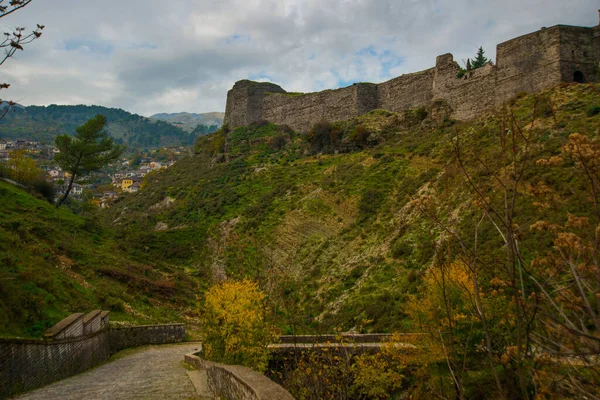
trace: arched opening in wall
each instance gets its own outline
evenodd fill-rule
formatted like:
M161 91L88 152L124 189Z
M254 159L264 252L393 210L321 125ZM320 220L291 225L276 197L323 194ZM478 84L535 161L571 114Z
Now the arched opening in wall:
M585 81L585 79L583 73L580 71L575 71L574 75L573 76L573 81L579 83L584 83Z

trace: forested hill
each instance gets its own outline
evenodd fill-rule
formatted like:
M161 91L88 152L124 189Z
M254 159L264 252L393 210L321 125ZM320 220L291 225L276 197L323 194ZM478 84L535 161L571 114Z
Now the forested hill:
M188 132L197 131L196 133L203 134L211 133L213 132L223 125L224 113L220 112L199 113L201 114L182 112L180 113L175 113L169 114L165 113L155 114L149 117L150 119L163 121L174 125Z
M58 105L42 106L14 107L0 122L0 138L34 140L49 143L53 142L56 135L63 134L74 134L77 127L96 115L101 114L107 117L109 133L120 143L126 143L130 149L150 149L162 146L177 145L188 145L194 142L196 134L187 132L166 122L154 120L119 109L96 106L78 105L74 106Z

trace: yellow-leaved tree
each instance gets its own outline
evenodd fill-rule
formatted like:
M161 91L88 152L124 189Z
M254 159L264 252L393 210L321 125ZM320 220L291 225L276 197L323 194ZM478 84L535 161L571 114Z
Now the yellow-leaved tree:
M243 365L260 372L266 371L270 354L266 346L276 339L275 331L266 318L268 309L265 300L265 296L256 283L248 280L228 281L211 287L206 294L202 317L203 348L204 354L208 359L229 364Z
M26 155L25 150L16 150L10 153L10 158L8 165L11 171L11 175L17 182L26 183L31 181L43 174L43 171L37 167L36 161Z

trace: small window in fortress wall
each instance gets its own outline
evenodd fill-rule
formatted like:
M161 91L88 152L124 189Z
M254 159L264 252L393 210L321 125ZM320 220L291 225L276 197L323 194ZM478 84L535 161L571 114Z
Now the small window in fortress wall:
M573 81L579 83L584 83L585 81L585 79L583 73L580 71L575 71L574 75L573 76Z

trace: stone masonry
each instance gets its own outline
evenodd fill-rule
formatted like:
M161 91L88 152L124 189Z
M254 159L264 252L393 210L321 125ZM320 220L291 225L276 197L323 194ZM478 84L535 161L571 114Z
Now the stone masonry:
M28 390L43 386L55 381L80 373L102 363L112 354L122 349L141 345L175 343L183 341L185 337L185 327L181 324L177 324L115 328L109 326L109 312L96 310L87 314L79 313L72 314L46 331L43 340L10 339L0 339L0 399Z
M348 119L376 109L383 109L394 112L428 106L434 100L444 100L452 108L452 117L461 120L467 120L498 107L521 92L534 93L553 87L564 82L600 82L600 25L595 27L582 27L557 25L506 41L497 46L497 65L490 63L459 78L460 67L449 54L438 56L435 67L419 72L401 76L380 84L360 83L340 89L304 94L288 93L278 85L245 80L237 82L228 93L224 123L233 128L264 120L278 124L286 124L296 130L305 131L316 122L324 120L331 121Z

